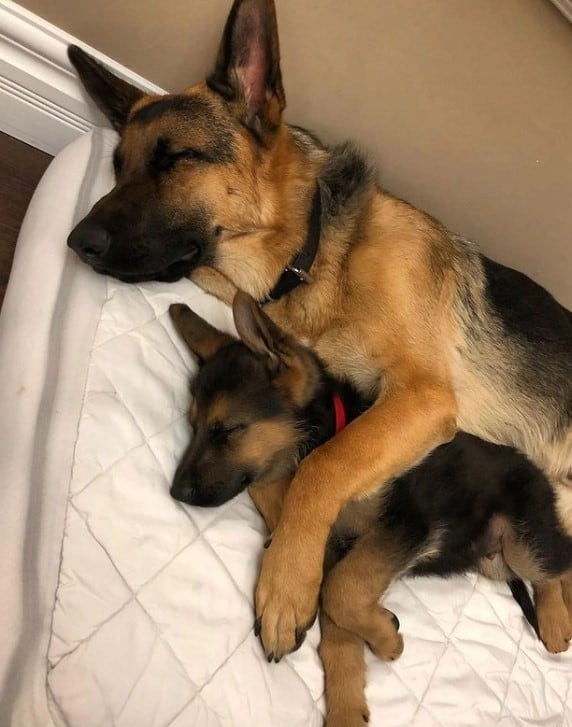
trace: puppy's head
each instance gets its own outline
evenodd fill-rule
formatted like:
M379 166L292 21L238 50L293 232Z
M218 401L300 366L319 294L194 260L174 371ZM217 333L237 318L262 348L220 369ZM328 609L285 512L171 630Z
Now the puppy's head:
M260 485L293 473L304 433L298 427L298 413L310 400L319 384L321 371L318 362L311 353L288 337L267 317L250 296L239 292L233 303L234 321L240 337L239 342L214 328L184 305L171 305L170 315L178 331L199 363L198 373L191 383L193 401L190 416L193 435L175 474L171 495L176 499L193 505L218 506L229 500L250 485Z

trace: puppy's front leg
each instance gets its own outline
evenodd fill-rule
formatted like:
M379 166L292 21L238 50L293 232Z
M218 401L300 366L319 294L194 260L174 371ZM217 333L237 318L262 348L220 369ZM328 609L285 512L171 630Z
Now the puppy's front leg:
M271 545L265 552L256 594L256 614L261 624L261 638L267 657L277 659L297 646L315 617L322 573L325 546L331 528L343 506L354 497L365 496L378 490L382 484L406 471L435 447L454 437L456 416L454 394L447 388L417 381L415 386L394 390L332 439L314 451L302 461L286 495L281 518L274 532Z
M205 266L199 266L192 271L189 277L195 283L204 291L216 297L227 304L231 305L237 290L236 286L224 275L217 270L213 268Z

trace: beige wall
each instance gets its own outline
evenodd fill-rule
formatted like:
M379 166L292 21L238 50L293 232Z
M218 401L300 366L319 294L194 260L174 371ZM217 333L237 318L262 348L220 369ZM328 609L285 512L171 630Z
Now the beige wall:
M485 252L532 275L572 308L572 127L572 27L547 0L277 0L289 119L314 129L330 142L354 137L378 160L383 185L438 217L454 230L478 240ZM174 90L203 78L210 65L231 0L23 0L24 5L158 84Z

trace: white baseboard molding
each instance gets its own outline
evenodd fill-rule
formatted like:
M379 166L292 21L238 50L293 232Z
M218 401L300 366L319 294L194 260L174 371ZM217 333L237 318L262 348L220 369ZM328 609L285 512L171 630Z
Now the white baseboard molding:
M10 0L0 0L0 130L53 155L81 134L97 125L105 124L105 120L84 91L67 57L67 45L78 44L101 61L119 76L148 92L163 93L161 89L68 34Z

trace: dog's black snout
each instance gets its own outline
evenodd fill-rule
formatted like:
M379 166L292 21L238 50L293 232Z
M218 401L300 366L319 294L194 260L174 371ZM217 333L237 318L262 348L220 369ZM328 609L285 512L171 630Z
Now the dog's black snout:
M175 474L170 491L171 497L179 501L193 504L197 491L198 480L195 471L191 472L183 468L179 468Z
M68 246L76 252L84 260L88 262L96 262L102 258L108 250L111 243L111 236L105 228L99 225L86 221L82 221L72 231L69 236L67 242Z
M197 490L189 483L175 483L171 488L170 493L173 499L183 502L190 503Z

